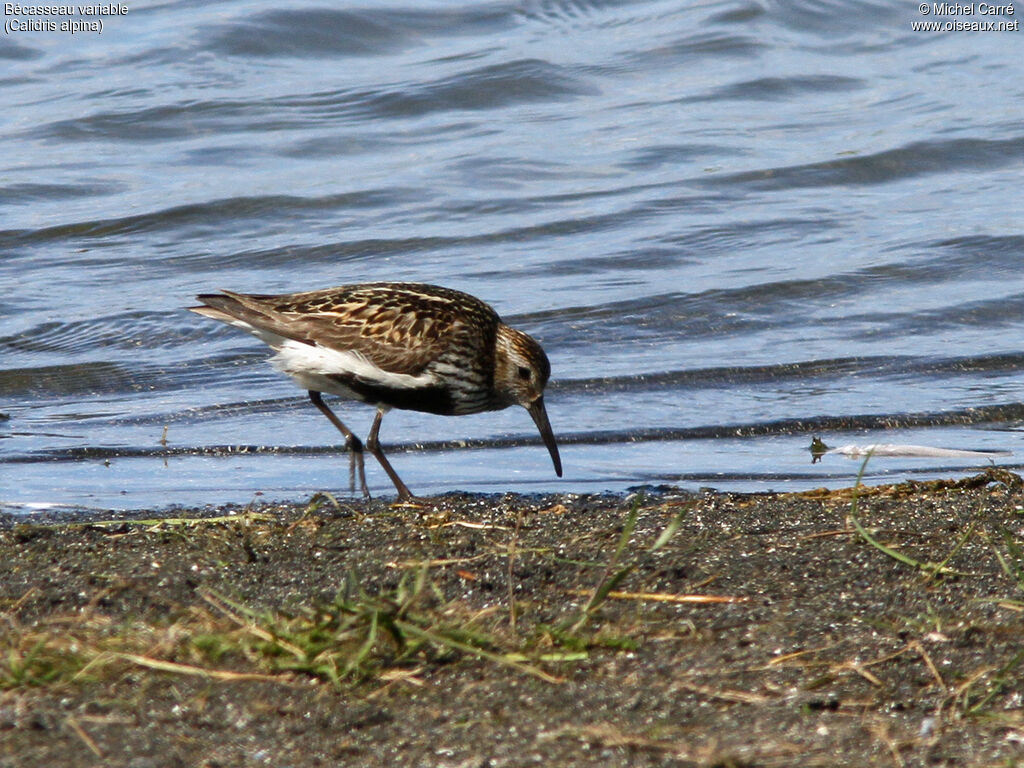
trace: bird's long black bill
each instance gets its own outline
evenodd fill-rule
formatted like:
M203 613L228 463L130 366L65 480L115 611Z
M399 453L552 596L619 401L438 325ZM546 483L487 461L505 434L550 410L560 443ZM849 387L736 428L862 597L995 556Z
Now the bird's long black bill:
M557 477L562 477L562 467L557 444L544 405L543 398L538 398L527 409L537 426L543 441L549 452L553 462Z

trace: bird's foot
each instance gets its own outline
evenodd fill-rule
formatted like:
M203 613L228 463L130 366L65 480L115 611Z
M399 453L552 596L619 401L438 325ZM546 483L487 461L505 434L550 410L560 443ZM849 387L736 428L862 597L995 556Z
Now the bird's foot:
M400 494L390 506L393 508L402 508L423 509L429 505L425 499L411 495L403 496Z
M352 441L346 440L346 447L349 452L350 465L349 470L350 492L354 494L356 490L356 483L358 478L359 487L364 498L368 500L371 496L366 482L364 456L362 443L356 438Z

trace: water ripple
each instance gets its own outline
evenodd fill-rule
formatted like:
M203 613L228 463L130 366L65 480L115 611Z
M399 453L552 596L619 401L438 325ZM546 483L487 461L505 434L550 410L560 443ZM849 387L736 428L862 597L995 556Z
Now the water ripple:
M839 433L853 431L905 429L915 427L982 425L1024 422L1024 403L1007 403L952 412L928 412L904 414L872 414L780 420L758 423L687 427L632 428L628 430L589 431L582 433L563 432L557 436L561 446L604 445L746 438L773 436L807 436L809 444L811 437L824 433ZM123 447L86 446L48 450L26 455L0 456L0 464L90 461L100 459L129 458L168 458L178 456L223 456L251 454L336 456L345 452L336 445L307 445L226 444L197 447ZM543 445L541 438L530 435L498 438L387 443L388 453L430 452L458 450L501 449Z
M718 175L705 179L703 183L710 186L725 185L741 185L760 190L790 190L808 187L851 186L884 184L936 173L948 173L953 170L980 170L1005 167L1008 162L1018 162L1024 158L1024 136L1008 139L955 139L914 142L902 147L856 157L847 157L792 166Z
M204 43L204 48L221 55L266 58L286 56L315 58L363 56L378 56L423 43L437 36L498 34L516 23L512 7L485 6L424 10L408 8L367 8L349 11L321 8L310 8L267 11L221 25Z

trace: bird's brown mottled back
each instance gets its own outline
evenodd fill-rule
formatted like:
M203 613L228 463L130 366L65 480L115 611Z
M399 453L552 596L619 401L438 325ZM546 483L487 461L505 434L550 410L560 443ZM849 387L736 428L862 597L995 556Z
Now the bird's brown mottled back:
M429 364L454 350L461 355L476 356L478 366L492 368L494 335L501 318L490 306L470 295L443 287L413 283L380 282L352 285L296 294L270 295L225 293L255 312L263 311L287 323L288 337L341 349L357 349L372 363L389 372L414 375L421 373Z

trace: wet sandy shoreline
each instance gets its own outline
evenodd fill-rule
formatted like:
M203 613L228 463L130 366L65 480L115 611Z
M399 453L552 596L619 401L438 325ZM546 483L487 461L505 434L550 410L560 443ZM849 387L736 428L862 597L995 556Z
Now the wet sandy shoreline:
M444 496L413 507L320 498L313 503L183 511L173 519L5 520L0 531L0 615L4 623L0 677L0 766L429 765L433 766L606 765L992 765L1024 760L1024 493L1018 476L995 470L968 480L862 489L854 505L851 491L790 494L653 493L642 496Z

